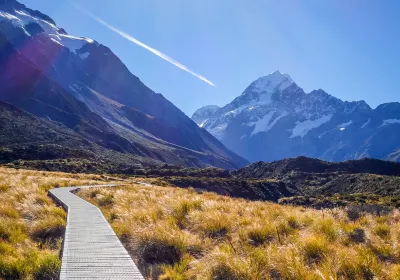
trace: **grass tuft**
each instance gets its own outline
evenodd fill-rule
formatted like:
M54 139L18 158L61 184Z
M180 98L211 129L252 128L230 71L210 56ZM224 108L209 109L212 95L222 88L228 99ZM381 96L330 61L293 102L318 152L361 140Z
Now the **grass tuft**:
M42 220L35 222L31 229L30 234L31 235L33 239L38 240L42 242L50 242L54 243L58 239L63 237L65 230L66 223L64 219L56 217L52 218L49 218L45 220Z
M200 210L202 206L202 201L200 200L182 200L177 203L177 204L173 206L172 215L175 219L176 223L180 228L184 228L185 224L187 220L187 216L191 211L196 210Z
M262 227L258 226L252 228L248 231L247 236L250 243L256 246L259 246L271 241L276 237L276 231L271 225L267 225Z
M173 265L164 265L162 266L163 274L158 278L161 280L183 280L188 279L186 272L187 271L191 261L191 258L187 257L184 257L180 262L176 263Z
M231 221L222 214L218 212L216 213L209 213L199 212L197 216L192 217L194 221L194 229L199 231L206 237L214 238L218 238L223 237L227 235L231 227Z
M184 236L177 231L174 235L164 232L163 234L162 229L154 229L154 231L136 235L136 240L131 246L133 247L135 252L141 261L151 264L168 264L173 265L179 262L183 256L186 251L187 244Z
M329 251L328 249L328 245L327 240L320 236L311 236L313 237L308 237L304 242L303 248L306 261L310 263L318 263L325 259Z
M385 239L389 237L390 235L390 229L389 225L385 224L379 224L375 227L374 232L374 233L380 237L380 238Z
M337 276L341 279L363 279L370 280L375 279L377 275L381 274L383 272L382 268L382 264L376 259L373 253L369 249L362 247L354 247L349 250L345 252L343 251L339 253L338 264Z
M34 279L41 280L49 280L58 279L60 268L61 270L61 262L57 255L46 255L41 261L38 268L35 272L34 275Z
M10 188L10 186L9 185L4 183L0 183L0 193L3 192L5 192L9 190Z
M202 261L197 270L193 271L191 275L193 277L195 276L199 279L217 279L221 280L226 279L238 280L255 279L252 272L251 265L247 259L243 259L236 255L232 248L227 245L222 245L224 246L219 247L214 250Z
M97 200L98 200L98 204L103 207L108 207L112 205L113 205L114 201L114 199L113 195L109 194L105 194L107 195L103 195L99 196Z
M301 224L300 223L298 220L299 219L295 216L289 216L287 219L288 224L291 228L295 229L299 228Z
M337 239L339 235L338 231L338 227L334 219L329 217L330 218L326 218L322 219L316 221L315 228L316 231L321 233L324 234L328 241L333 241Z

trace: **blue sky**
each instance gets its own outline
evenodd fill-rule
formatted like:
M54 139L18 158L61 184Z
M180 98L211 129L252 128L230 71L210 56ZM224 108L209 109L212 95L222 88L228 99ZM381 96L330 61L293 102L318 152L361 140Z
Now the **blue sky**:
M400 67L400 1L394 0L377 1L373 0L295 0L250 0L172 0L168 1L158 0L75 0L78 5L106 22L181 63L213 83L216 88L139 46L132 43L77 9L66 0L19 0L29 7L37 9L50 16L70 34L89 37L111 48L135 75L156 92L160 92L189 116L200 106L212 104L224 105L240 94L252 81L277 69L290 75L296 83L307 92L321 88L335 96L348 101L364 99L373 107L385 102L400 101L399 81Z

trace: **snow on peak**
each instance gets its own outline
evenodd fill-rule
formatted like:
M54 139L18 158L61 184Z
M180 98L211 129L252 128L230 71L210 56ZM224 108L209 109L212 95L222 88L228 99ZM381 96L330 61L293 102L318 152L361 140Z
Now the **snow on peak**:
M64 30L59 28L54 24L41 18L31 15L28 11L22 10L15 10L12 14L7 12L0 11L0 20L6 20L10 21L13 25L20 28L29 36L32 35L24 28L31 23L35 23L39 25L42 29L44 35L54 42L62 46L66 47L72 52L77 53L77 50L87 43L94 43L95 41L89 38L83 37L77 37L67 34Z
M294 82L288 74L283 74L279 71L277 70L265 76L261 77L254 82L252 84L253 87L253 91L260 92L268 92L276 90L276 89L283 90L290 86L290 85L294 83Z

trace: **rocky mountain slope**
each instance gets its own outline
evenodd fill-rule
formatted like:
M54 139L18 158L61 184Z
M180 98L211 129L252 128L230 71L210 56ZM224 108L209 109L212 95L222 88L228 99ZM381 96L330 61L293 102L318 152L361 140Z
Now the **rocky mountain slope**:
M306 156L331 161L341 161L369 157L389 160L400 161L400 103L394 103L382 104L373 110L365 101L351 102L343 101L330 95L322 90L317 90L307 93L294 82L289 75L276 71L251 83L239 97L235 98L232 102L210 114L200 117L204 109L195 112L193 120L200 126L207 130L233 151L253 162L258 161L270 161L299 156Z
M54 21L48 16L28 8L14 0L0 0L0 99L36 116L73 131L81 137L91 143L113 152L147 158L157 162L203 167L211 165L229 169L245 165L247 161L233 153L205 130L200 128L189 118L162 95L154 92L133 75L117 56L108 48L89 38L72 36L63 29L56 26Z
M79 132L60 125L52 121L37 117L22 110L10 104L0 101L0 163L11 163L10 166L15 167L24 167L45 170L56 170L86 172L108 172L129 173L143 166L160 166L159 161L137 155L133 153L125 153L110 149L89 140Z
M205 106L199 109L193 114L192 119L194 121L197 123L199 123L199 126L202 127L202 126L201 122L208 119L210 117L218 110L220 109L220 107L215 105L207 105L209 106Z

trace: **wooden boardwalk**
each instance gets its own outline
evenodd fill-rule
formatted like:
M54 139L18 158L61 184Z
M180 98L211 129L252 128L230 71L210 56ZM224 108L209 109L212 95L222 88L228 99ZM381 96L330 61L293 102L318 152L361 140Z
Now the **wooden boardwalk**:
M66 229L63 246L62 257L62 264L60 276L60 280L71 279L131 279L144 280L141 274L128 253L101 212L99 208L80 198L70 191L81 188L100 187L110 187L115 185L103 185L101 186L90 186L59 188L53 189L49 191L50 196L64 207L68 212Z

